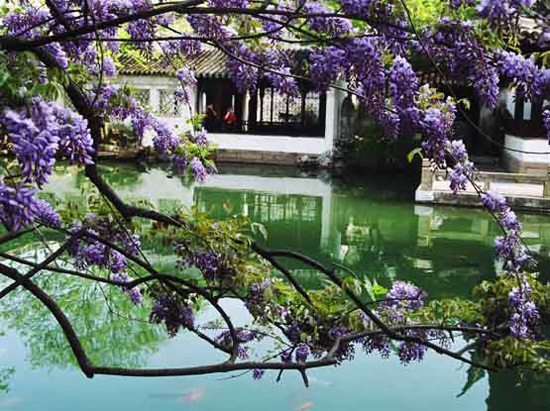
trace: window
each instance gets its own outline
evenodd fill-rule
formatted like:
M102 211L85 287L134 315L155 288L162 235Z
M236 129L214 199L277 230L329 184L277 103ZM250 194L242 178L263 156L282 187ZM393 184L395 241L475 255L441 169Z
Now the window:
M178 100L175 97L175 89L159 89L159 107L158 114L165 116L178 116L180 111L179 104Z
M150 108L150 89L136 89L133 93L133 95L136 100L139 104L140 106L146 109Z
M267 85L258 89L255 111L255 115L254 132L270 134L304 135L321 136L324 134L324 119L325 95L310 91L304 91L300 94L296 96L290 96L278 93L273 87Z
M271 123L301 123L302 118L301 113L301 98L288 96L279 94L273 88L266 88L260 92L260 101L257 110L257 118L260 123L270 122Z

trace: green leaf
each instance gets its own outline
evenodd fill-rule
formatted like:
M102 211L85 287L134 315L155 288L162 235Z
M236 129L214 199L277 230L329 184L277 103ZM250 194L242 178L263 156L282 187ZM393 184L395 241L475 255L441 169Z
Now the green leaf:
M417 155L422 159L423 157L422 152L422 148L420 147L414 149L407 154L407 159L409 163L411 163L416 155Z
M268 239L268 233L266 227L262 224L256 222L252 222L254 223L251 223L251 229L254 235L258 234L259 232L265 241L266 240Z
M356 294L356 295L360 295L362 290L361 283L359 280L353 277L348 277L343 280L343 285L345 289L350 290Z
M457 397L458 398L462 396L473 386L479 381L484 378L485 374L485 370L481 368L473 366L470 366L470 367L467 372L468 379L467 380L461 392Z
M363 286L365 290L369 296L372 301L376 300L375 294L373 290L373 285L367 277L366 279L365 277Z
M1 71L0 72L0 87L4 85L10 76L10 74L7 70L5 66L3 66Z
M384 287L380 285L375 282L373 286L372 285L372 290L375 297L375 299L379 299L381 297L385 296L388 292L388 290Z
M471 108L471 104L470 100L466 98L461 98L463 99L459 99L457 103L462 103L466 110L469 110Z

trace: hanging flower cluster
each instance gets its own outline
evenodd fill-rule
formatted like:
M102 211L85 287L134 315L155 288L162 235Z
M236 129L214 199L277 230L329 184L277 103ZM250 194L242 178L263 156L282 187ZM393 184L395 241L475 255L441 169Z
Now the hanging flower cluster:
M150 319L153 323L164 324L168 333L172 337L176 335L180 328L192 329L194 327L195 317L192 307L188 304L183 302L179 299L169 295L160 295L156 300L150 314Z
M110 271L110 279L119 283L122 290L129 295L130 299L136 304L141 303L142 299L141 293L138 287L128 288L122 284L131 282L132 278L127 273L128 262L125 256L121 253L99 241L88 237L75 240L68 252L74 257L75 266L81 269L87 269L95 266ZM110 243L114 244L123 249L125 253L136 256L139 254L140 246L140 240L139 236L128 231L126 227L111 224L108 218L98 216L94 214L88 214L82 222L73 223L69 230L73 234L81 232L94 234L102 238L108 239Z

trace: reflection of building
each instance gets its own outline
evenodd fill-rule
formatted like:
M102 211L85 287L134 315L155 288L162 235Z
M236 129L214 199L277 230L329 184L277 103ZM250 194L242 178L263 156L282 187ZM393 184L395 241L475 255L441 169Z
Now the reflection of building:
M216 175L201 186L194 186L193 202L200 210L208 213L216 218L221 218L243 213L253 221L267 226L270 245L283 248L300 249L315 253L328 243L330 234L331 200L331 186L315 178L280 178L239 175Z
M495 271L494 256L494 238L501 234L489 215L479 210L446 207L416 206L407 201L399 201L399 192L391 194L383 190L389 183L381 178L368 187L353 188L325 182L316 178L292 177L282 173L279 177L243 174L243 166L235 167L236 173L211 175L203 185L184 185L179 178L169 178L163 169L154 168L143 174L127 166L117 166L129 176L122 181L133 181L118 188L117 192L126 200L151 202L163 212L174 213L182 206L189 208L195 206L217 219L243 213L253 221L265 225L268 232L267 244L271 247L298 250L328 263L333 261L345 264L361 275L387 285L394 278L404 279L417 284L436 296L469 296L472 288L482 279L493 277ZM550 274L550 223L537 215L522 215L522 221L525 241L537 258L539 270L544 281ZM79 198L82 181L73 173L58 174L48 186L58 196L72 196ZM300 270L304 266L293 266Z
M210 113L204 123L209 132L209 140L217 144L222 153L227 150L262 153L283 153L287 156L254 156L264 163L274 157L277 163L294 163L297 155L304 154L317 155L332 149L334 141L338 133L338 110L343 99L343 93L333 90L323 93L316 92L305 82L299 84L299 95L292 97L278 93L266 79L261 81L257 90L251 93L240 93L230 79L226 66L228 58L221 50L205 50L198 56L187 60L185 64L194 71L199 84L191 90L192 110L200 114ZM176 66L162 59L145 64L125 55L121 60L122 65L118 82L127 83L135 88L142 104L148 107L167 123L182 130L186 129L190 111L181 104L177 104L174 94L179 84L175 77ZM223 117L230 108L234 111L237 120L231 124L224 122ZM241 155L241 160L253 160L252 156ZM297 65L301 61L297 55Z
M306 242L310 252L317 252L321 242L322 232L322 219L323 198L315 196L291 195L257 192L226 190L210 187L200 187L195 192L195 203L199 210L206 212L215 218L225 218L229 215L243 214L249 217L251 221L258 222L267 227L268 233L268 239L271 246L277 248L303 248ZM222 205L217 201L222 200Z

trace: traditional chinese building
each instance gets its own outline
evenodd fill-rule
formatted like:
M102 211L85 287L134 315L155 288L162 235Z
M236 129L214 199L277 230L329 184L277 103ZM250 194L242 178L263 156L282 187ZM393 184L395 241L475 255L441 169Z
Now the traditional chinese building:
M186 61L187 66L193 70L198 81L191 93L191 108L194 113L205 114L209 111L209 118L205 123L210 141L217 144L220 158L227 161L238 161L286 164L294 164L299 156L306 155L316 156L333 149L334 141L338 138L340 125L340 108L345 97L345 93L332 89L324 93L315 92L307 83L299 84L300 94L294 98L277 92L267 80L262 80L255 92L240 93L231 80L226 66L228 57L220 50L204 50L199 56ZM141 104L147 107L160 118L178 130L187 130L191 111L176 100L174 94L179 85L175 76L176 68L170 62L161 60L141 62L129 56L121 58L122 65L117 82L132 86ZM221 120L230 108L237 119L231 125Z
M550 147L548 143L547 133L542 120L542 112L550 106L550 96L541 96L532 100L528 100L517 94L514 89L509 89L503 84L498 106L494 116L497 123L496 128L499 132L493 133L493 137L500 138L497 142L500 146L502 164L508 172L546 176L550 165ZM533 21L524 18L521 23L522 29L520 35L520 47L523 53L528 54L550 49L550 44L545 42L539 27Z
M186 60L185 65L193 70L197 79L197 86L190 90L192 113L209 114L204 124L209 134L209 140L218 145L218 159L226 161L286 164L295 164L298 158L304 155L317 156L326 152L332 151L337 140L350 138L358 132L358 126L367 114L357 98L339 89L331 88L325 93L315 92L307 82L299 83L299 95L293 97L279 93L266 79L262 80L254 92L240 93L230 78L227 66L228 57L224 52L216 49L205 49L198 56ZM176 100L174 93L180 86L175 74L177 69L171 61L162 59L141 61L128 55L122 57L117 82L132 86L137 97L142 105L147 107L165 122L174 128L183 131L189 128L190 110ZM480 115L480 109L476 104L474 90L470 87L452 81L453 93L460 98L468 98L471 102L468 122L459 114L457 132L475 154L486 154L487 148L477 136L476 128ZM447 82L434 70L419 72L420 85L428 83L445 92ZM221 120L230 108L234 112L236 122L229 124ZM297 53L296 60L304 57Z

